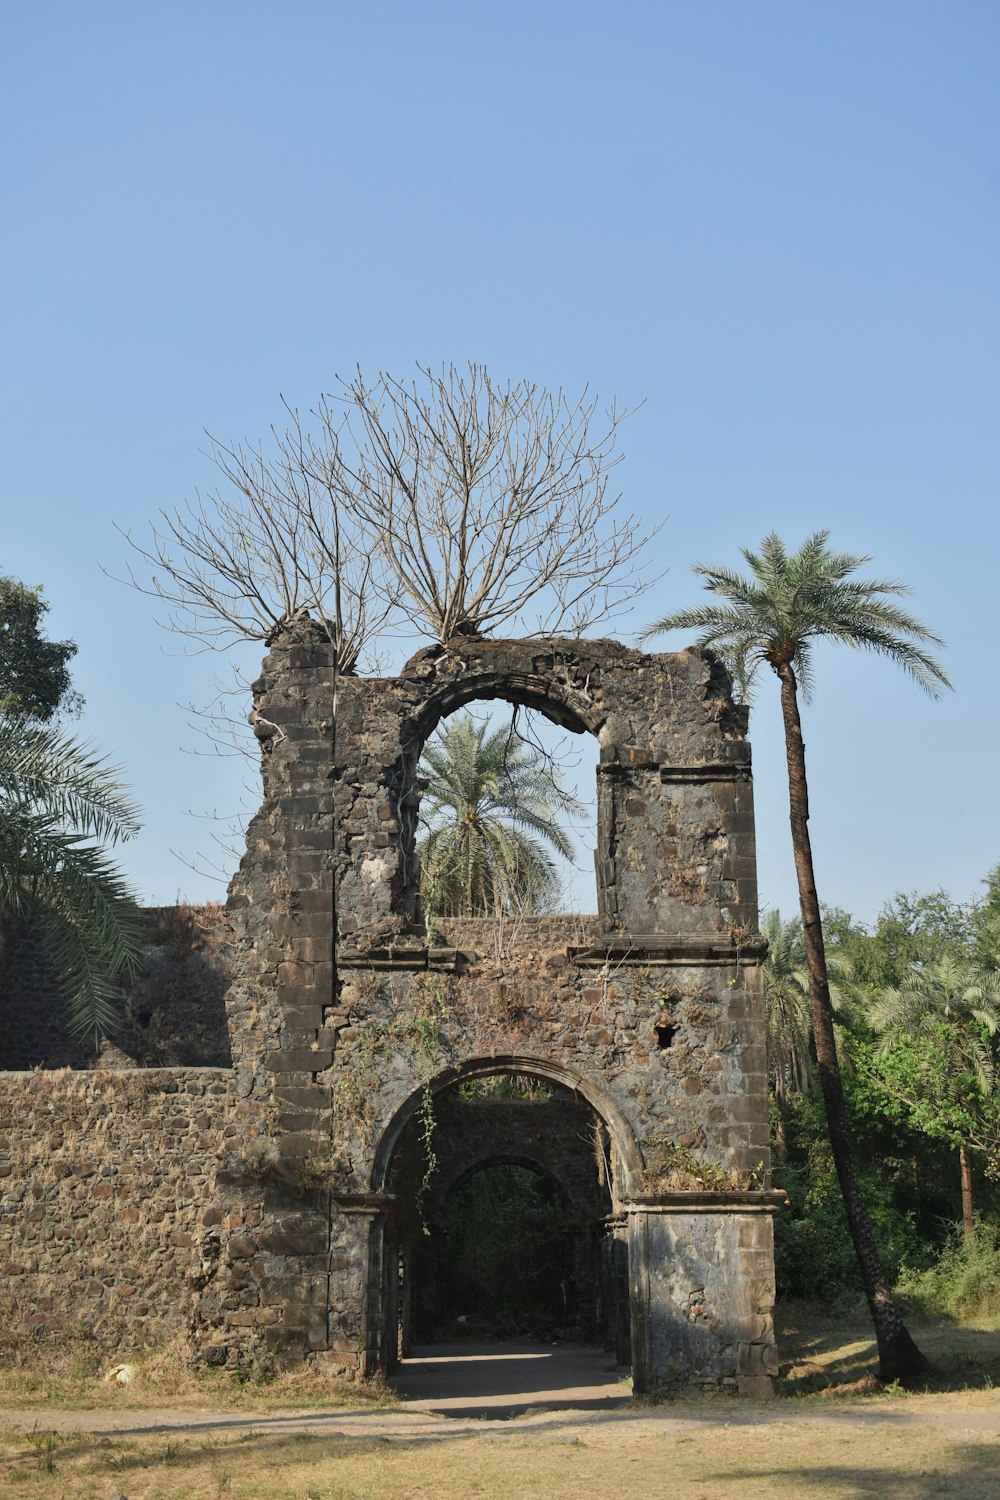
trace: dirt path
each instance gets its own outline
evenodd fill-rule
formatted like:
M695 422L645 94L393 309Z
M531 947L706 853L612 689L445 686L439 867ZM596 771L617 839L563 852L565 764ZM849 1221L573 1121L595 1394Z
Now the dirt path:
M311 1434L402 1439L409 1443L477 1435L493 1443L528 1436L625 1444L632 1437L693 1433L712 1426L735 1427L824 1425L932 1429L961 1433L1000 1434L1000 1391L854 1399L830 1397L782 1398L767 1402L725 1398L681 1400L656 1406L632 1405L630 1390L602 1352L573 1346L491 1345L425 1349L402 1366L395 1380L402 1406L293 1411L127 1408L76 1410L40 1407L0 1410L0 1429L33 1428L145 1437L171 1433L189 1437Z

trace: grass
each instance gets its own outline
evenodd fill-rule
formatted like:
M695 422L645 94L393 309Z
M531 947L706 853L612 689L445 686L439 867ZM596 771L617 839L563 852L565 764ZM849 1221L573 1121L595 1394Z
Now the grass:
M108 1376L119 1361L101 1352L79 1332L40 1346L8 1344L0 1356L0 1407L45 1410L74 1408L124 1410L156 1407L169 1411L203 1406L214 1410L291 1410L323 1407L368 1408L395 1404L395 1396L383 1382L349 1380L327 1373L318 1362L275 1373L257 1364L238 1372L190 1365L179 1343L129 1361L130 1378L126 1384Z
M903 1269L897 1285L897 1293L918 1315L966 1320L1000 1312L1000 1229L979 1223L974 1233L966 1234L959 1230L931 1267L921 1271Z
M441 1438L251 1435L195 1439L127 1438L63 1433L41 1450L34 1434L0 1434L0 1492L14 1500L56 1495L64 1500L106 1500L116 1492L137 1500L302 1500L403 1500L442 1495L452 1500L507 1500L544 1495L547 1500L577 1500L581 1493L594 1499L701 1500L738 1493L742 1500L807 1493L819 1498L878 1496L883 1500L911 1500L945 1494L953 1500L977 1500L996 1491L1000 1444L995 1436L854 1425L733 1427L719 1423L708 1433L634 1431L626 1425L612 1423L567 1436L556 1427L506 1428L492 1424L480 1434Z

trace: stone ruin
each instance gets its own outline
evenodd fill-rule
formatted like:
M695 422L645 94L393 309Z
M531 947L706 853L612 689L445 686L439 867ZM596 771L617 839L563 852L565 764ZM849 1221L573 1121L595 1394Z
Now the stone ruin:
M768 1394L774 1374L772 1213L783 1196L769 1190L767 1092L747 713L732 703L727 675L709 652L647 655L607 640L460 641L420 651L395 678L337 677L324 631L303 619L275 639L254 689L254 728L261 744L264 791L230 895L231 955L226 1066L130 1066L128 1056L85 1069L5 1073L0 1101L0 1186L3 1190L0 1309L7 1328L40 1336L78 1322L120 1347L177 1334L199 1358L232 1367L263 1347L285 1362L311 1356L345 1372L389 1372L414 1343L442 1336L450 1318L448 1209L465 1182L499 1162L531 1168L561 1205L562 1333L612 1347L639 1391L667 1382ZM420 752L441 719L475 701L502 698L597 742L597 916L423 921L416 850Z

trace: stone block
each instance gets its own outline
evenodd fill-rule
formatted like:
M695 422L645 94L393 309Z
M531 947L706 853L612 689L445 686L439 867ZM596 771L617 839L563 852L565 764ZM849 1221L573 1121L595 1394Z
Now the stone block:
M262 1232L262 1245L269 1253L277 1256L294 1257L318 1255L325 1255L329 1240L328 1232L325 1226L321 1224L311 1229L288 1229L272 1228Z
M332 962L334 954L334 942L332 933L326 936L317 936L296 937L295 942L295 950L298 957L301 961L316 963Z
M281 962L278 967L277 974L279 986L285 989L292 989L300 987L312 987L315 982L315 966L298 960Z
M321 913L332 918L333 908L333 894L332 889L302 889L293 893L292 900L294 909L303 913Z
M276 1082L274 1094L276 1103L293 1108L311 1111L322 1111L329 1108L330 1100L330 1087L321 1084L291 1085L281 1082Z
M772 1399L775 1395L775 1387L773 1377L764 1375L756 1376L739 1376L738 1381L738 1391L740 1395L758 1399Z
M267 1067L276 1074L299 1073L318 1073L330 1067L333 1057L333 1050L329 1047L310 1048L293 1047L270 1052L267 1057Z
M237 1235L230 1238L226 1245L226 1253L231 1261L250 1259L257 1253L258 1243L250 1236Z
M316 1155L328 1146L328 1138L313 1131L298 1131L294 1132L286 1130L282 1132L278 1139L279 1154L283 1158L306 1158Z

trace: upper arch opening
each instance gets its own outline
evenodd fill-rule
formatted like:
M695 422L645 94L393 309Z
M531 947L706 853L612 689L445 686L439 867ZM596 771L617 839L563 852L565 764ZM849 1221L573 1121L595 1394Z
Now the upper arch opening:
M593 910L593 852L597 844L594 771L577 747L536 713L517 704L509 715L480 701L447 717L424 745L412 775L412 821L403 841L411 860L410 880L418 882L424 924L448 918L509 919Z
M539 639L516 641L477 640L423 650L405 665L400 677L434 680L412 721L413 734L425 741L441 719L474 701L499 699L538 711L553 723L575 734L590 733L599 736L607 714L594 689L605 659L611 653L616 659L630 652L615 642L587 642Z

